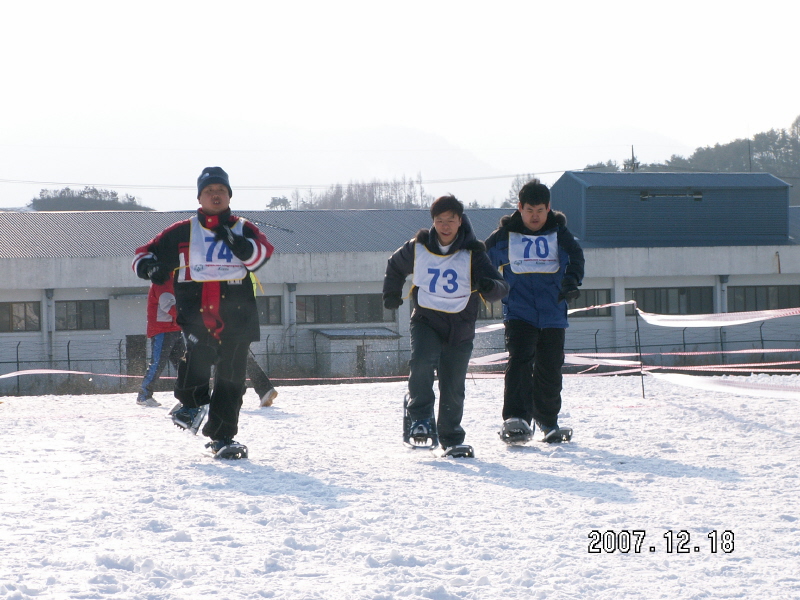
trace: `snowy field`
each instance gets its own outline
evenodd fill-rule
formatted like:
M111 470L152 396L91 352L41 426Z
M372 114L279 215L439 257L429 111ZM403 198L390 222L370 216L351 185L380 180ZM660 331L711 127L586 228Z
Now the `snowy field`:
M800 598L800 398L748 396L697 390L646 377L644 400L639 377L567 377L561 424L575 428L573 443L507 448L499 440L502 379L469 381L464 425L476 459L444 459L402 447L400 436L403 383L281 388L274 407L259 410L253 391L246 396L238 439L250 446L250 461L217 461L204 453L204 439L177 430L165 416L173 401L169 393L157 394L163 408L141 408L132 395L0 397L0 598L183 599L433 599ZM797 376L759 376L746 380L800 386Z

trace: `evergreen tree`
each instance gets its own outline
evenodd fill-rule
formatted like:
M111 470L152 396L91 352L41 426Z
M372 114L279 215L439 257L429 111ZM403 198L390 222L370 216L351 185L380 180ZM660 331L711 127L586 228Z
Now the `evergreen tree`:
M154 210L139 203L139 199L128 194L123 195L121 199L115 190L98 189L94 187L87 186L81 191L73 190L68 187L58 190L41 189L38 197L31 200L28 207L36 211L93 211L126 210Z
M697 148L688 158L678 155L673 155L663 163L643 164L636 167L637 172L722 172L727 173L764 172L772 174L792 185L790 192L790 205L800 205L800 117L799 115L788 129L774 129L754 135L751 139L737 139L727 143ZM609 172L619 171L616 162L610 160L606 163L587 165L586 170ZM630 170L631 159L625 159L623 170Z

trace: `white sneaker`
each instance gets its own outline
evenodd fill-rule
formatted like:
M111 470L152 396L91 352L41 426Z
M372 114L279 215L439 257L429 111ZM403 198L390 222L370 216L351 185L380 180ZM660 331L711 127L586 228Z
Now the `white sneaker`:
M142 396L138 396L136 401L138 405L148 407L157 407L162 405L158 402L152 397L143 398Z
M278 393L273 387L261 397L260 402L260 407L267 407L272 406L274 399L277 397Z

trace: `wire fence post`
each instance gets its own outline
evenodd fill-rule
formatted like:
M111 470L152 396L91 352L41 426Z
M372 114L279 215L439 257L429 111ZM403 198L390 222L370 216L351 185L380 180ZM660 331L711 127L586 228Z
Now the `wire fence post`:
M69 340L68 339L66 348L67 350L67 370L70 371L72 370L71 365L71 361L70 348L71 340ZM72 374L68 372L67 376L67 380L68 384L71 383L72 378Z
M123 389L123 369L122 346L122 341L120 338L118 345L119 369L119 383L118 387L121 392Z
M645 399L645 390L644 379L643 362L641 346L640 328L639 323L638 308L634 305L634 311L636 327L635 336L635 344L640 365L640 374L642 393L642 398Z
M269 343L269 339L270 335L266 335L265 345L266 367L266 372L269 377L270 371L270 366Z
M20 370L19 347L22 341L19 341L16 346L16 371L19 372ZM21 395L20 377L19 374L16 378L17 396Z

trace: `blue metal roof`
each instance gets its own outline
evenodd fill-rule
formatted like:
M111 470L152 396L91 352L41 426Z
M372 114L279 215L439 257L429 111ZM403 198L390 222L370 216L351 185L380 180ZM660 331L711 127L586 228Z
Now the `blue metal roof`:
M800 206L789 206L789 234L794 243L800 243Z
M701 189L750 188L786 188L791 186L772 174L764 173L683 173L677 172L661 173L639 172L629 173L625 172L615 173L584 171L566 171L563 176L573 178L586 187L625 188L645 189L652 188L697 188Z

